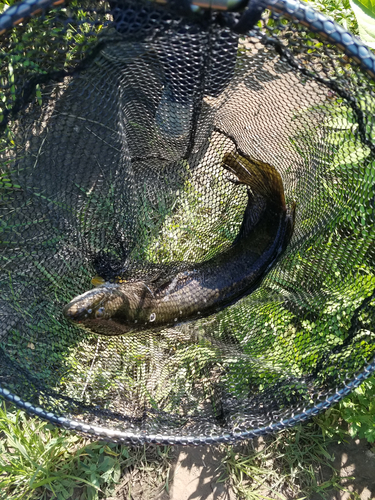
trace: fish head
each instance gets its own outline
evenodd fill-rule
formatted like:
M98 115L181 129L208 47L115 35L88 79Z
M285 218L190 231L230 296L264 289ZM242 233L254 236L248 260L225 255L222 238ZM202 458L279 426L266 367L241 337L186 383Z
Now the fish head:
M126 309L127 305L126 295L119 293L119 285L106 283L106 284L99 286L76 297L63 308L63 313L66 318L74 322L83 323L87 320L107 320L113 317L119 309Z

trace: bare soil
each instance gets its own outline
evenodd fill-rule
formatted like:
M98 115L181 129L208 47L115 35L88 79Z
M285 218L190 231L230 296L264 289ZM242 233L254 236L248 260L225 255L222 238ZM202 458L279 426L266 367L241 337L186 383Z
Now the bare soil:
M191 500L195 499L210 500L235 500L237 497L229 484L222 482L220 477L224 470L221 462L222 456L216 447L202 446L174 446L173 455L168 488L155 488L156 481L152 481L151 477L147 479L144 474L134 485L128 473L123 477L116 490L114 495L106 500ZM155 474L150 471L150 476Z
M354 439L350 439L347 443L333 444L329 447L329 452L335 456L334 466L339 473L342 479L341 484L349 491L329 491L326 497L327 500L355 500L359 498L362 500L375 500L375 453L369 447L366 440ZM309 500L321 500L320 495L315 495ZM325 480L329 477L327 471L323 471L323 479Z
M164 488L157 487L153 471L140 474L136 471L127 472L123 477L114 495L106 500L234 500L239 499L230 484L223 482L221 477L224 471L221 461L222 456L216 447L186 447L176 446L173 450L172 464L168 484L168 491ZM334 466L342 478L341 483L347 491L332 490L327 492L322 496L314 493L308 500L375 500L375 454L370 450L366 440L350 439L347 443L333 444L328 447L328 451L335 456ZM331 471L323 469L321 483L331 478ZM280 500L280 496L276 497L268 492L262 492L269 498ZM294 495L288 496L283 495L286 500L298 498Z

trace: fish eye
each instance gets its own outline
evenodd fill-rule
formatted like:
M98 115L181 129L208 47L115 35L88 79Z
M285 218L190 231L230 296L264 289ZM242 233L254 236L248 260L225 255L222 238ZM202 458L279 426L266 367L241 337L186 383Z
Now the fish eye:
M105 310L105 308L104 307L100 307L95 313L95 317L98 318L99 318L103 317Z

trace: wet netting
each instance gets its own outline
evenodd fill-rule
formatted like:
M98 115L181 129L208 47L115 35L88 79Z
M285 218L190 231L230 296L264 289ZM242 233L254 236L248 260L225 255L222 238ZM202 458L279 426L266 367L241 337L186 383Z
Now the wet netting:
M36 0L13 5L0 16L1 69L0 82L1 169L0 174L0 394L20 407L58 425L103 438L132 443L213 443L253 437L304 421L341 399L375 370L375 232L374 57L361 41L304 3L279 0L241 4L233 11L193 6L188 1L162 4L138 0L52 2Z

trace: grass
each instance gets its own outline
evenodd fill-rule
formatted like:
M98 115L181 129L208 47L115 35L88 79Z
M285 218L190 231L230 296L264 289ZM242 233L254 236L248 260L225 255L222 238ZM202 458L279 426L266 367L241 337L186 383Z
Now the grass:
M358 35L358 24L355 17L350 5L350 0L310 0L306 3L308 3L315 9L334 19L338 23L346 29L356 35Z
M95 442L47 424L38 419L27 416L25 412L4 403L0 409L0 498L13 500L82 499L102 499L112 495L120 482L127 497L141 492L142 498L153 498L163 490L169 492L174 454L169 446L125 446ZM321 416L319 424L311 423L243 444L232 446L221 446L218 451L223 457L219 482L230 482L239 498L248 500L275 499L285 500L291 498L298 500L309 499L313 493L323 495L330 490L345 491L345 487L341 484L338 472L333 467L333 457L329 450L329 444L335 441L333 435L324 437L322 430L326 423Z
M197 262L209 259L222 250L228 247L237 234L242 220L244 207L246 206L246 196L245 189L240 189L228 181L222 168L213 169L212 166L215 162L219 167L221 159L220 152L216 152L216 162L211 158L209 164L202 163L198 176L193 174L195 181L188 179L178 194L173 210L169 209L162 218L157 213L157 219L163 221L162 225L145 246L145 259L154 262L176 261L189 262Z
M25 412L4 404L0 408L0 499L22 500L33 499L43 500L52 499L63 500L72 498L86 500L93 500L111 495L122 474L132 470L136 466L139 471L143 471L145 476L150 472L156 472L152 476L153 485L149 480L149 487L155 491L168 487L170 448L153 446L131 447L95 442L47 424L39 419L28 417Z
M205 341L200 342L178 331L170 331L159 337L138 337L113 339L108 341L100 337L94 343L88 340L80 342L77 348L72 349L65 361L70 368L59 381L56 390L63 390L65 394L84 403L100 405L101 408L117 409L122 413L141 418L144 407L179 414L181 400L196 391L196 383L204 378L207 367L216 363L217 350ZM196 411L200 403L195 397L190 402L189 413ZM107 352L114 353L108 357Z
M226 447L223 463L226 467L226 476L231 478L231 482L239 498L248 500L271 499L285 500L287 498L292 498L298 500L309 499L313 493L321 495L324 499L324 493L330 490L345 491L345 489L340 483L338 472L333 466L334 456L328 452L328 446L334 439L323 439L321 429L316 425L311 423L303 426L299 425L292 429L282 431L275 435L266 437L257 441L257 448L251 443L238 447ZM328 480L323 477L323 472L329 476Z

